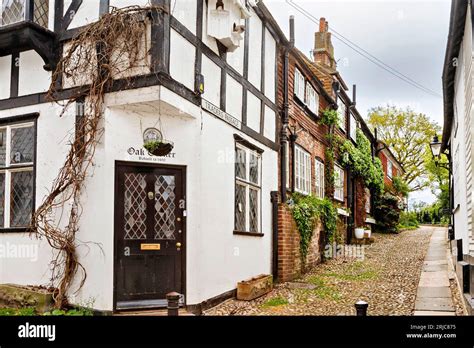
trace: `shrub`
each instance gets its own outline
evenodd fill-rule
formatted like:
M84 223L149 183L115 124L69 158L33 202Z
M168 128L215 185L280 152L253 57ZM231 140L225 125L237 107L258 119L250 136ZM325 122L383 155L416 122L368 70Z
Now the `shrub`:
M400 219L400 215L399 198L389 193L386 193L376 198L374 209L374 216L377 222L376 227L376 231L384 233L397 233L398 231L397 227Z
M400 215L399 225L398 228L401 229L411 229L418 228L419 226L419 222L417 218L417 214L414 212L406 212L402 211Z

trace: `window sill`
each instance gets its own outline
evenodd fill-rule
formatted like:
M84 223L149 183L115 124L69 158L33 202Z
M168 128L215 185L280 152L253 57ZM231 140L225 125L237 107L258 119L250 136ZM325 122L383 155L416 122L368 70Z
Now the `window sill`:
M239 235L255 237L263 237L264 235L263 233L253 232L235 231L234 229L233 234L235 235Z
M9 228L0 228L0 234L5 233L34 233L34 231L32 231L26 227L13 227Z

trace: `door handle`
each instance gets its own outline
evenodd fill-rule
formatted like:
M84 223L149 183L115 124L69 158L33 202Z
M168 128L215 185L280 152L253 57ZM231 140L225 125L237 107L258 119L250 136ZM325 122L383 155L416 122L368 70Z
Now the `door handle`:
M182 244L179 242L177 242L176 245L177 248L181 248Z

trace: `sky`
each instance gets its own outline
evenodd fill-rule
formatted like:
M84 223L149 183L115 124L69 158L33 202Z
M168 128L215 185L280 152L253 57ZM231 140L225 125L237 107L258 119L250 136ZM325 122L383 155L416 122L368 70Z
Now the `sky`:
M335 31L396 70L442 96L442 83L441 79L449 26L451 0L291 0L296 4L302 7L317 19L324 16L329 23L329 31ZM442 97L428 94L397 78L366 59L339 40L333 34L332 41L339 71L348 86L357 85L357 109L365 117L371 108L389 104L403 107L407 106L428 116L442 127L443 120ZM318 30L318 25L294 8L284 0L263 0L285 33L289 38L289 15L295 15L295 34L296 46L303 52L309 55L314 46L314 32ZM420 200L430 203L436 199L429 190L410 194L410 200Z

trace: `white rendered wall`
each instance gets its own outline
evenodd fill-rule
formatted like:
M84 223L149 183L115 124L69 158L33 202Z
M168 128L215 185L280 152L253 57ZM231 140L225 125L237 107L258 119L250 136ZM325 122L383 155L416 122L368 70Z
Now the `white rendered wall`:
M202 57L202 67L201 72L204 77L205 83L205 91L202 98L204 98L212 103L217 106L221 105L220 104L220 97L221 75L221 68L208 58L204 54Z
M170 75L176 80L192 90L194 90L195 72L195 56L196 54L195 47L179 34L175 30L171 29L170 40Z
M243 92L242 89L242 85L233 78L228 75L227 77L226 96L226 112L235 118L241 121L242 119L242 96Z
M265 29L265 72L264 70L265 78L265 95L273 102L275 102L275 90L276 68L276 64L277 60L276 55L276 41L268 30L269 29Z
M72 0L66 0L64 3L64 15L72 16L73 18L68 28L68 29L72 29L86 25L97 21L99 17L99 13L100 1L96 0L84 0L76 13L66 13Z
M170 6L171 14L181 23L194 34L196 34L196 26L197 20L196 22L197 12L197 0L171 0Z
M264 124L264 136L270 140L274 142L276 141L276 115L274 111L272 109L265 105Z
M8 56L0 57L0 100L2 99L6 99L10 98L10 94L11 72L11 61L12 57L13 56L9 55Z
M261 65L262 43L262 22L258 16L253 12L253 14L249 20L249 56L248 79L259 91L261 88Z
M247 95L247 126L248 126L260 134L261 107L261 100L248 90Z
M51 81L51 72L46 71L43 69L44 63L43 59L35 51L31 50L29 51L21 52L19 62L19 96L43 92L46 92L49 88Z

